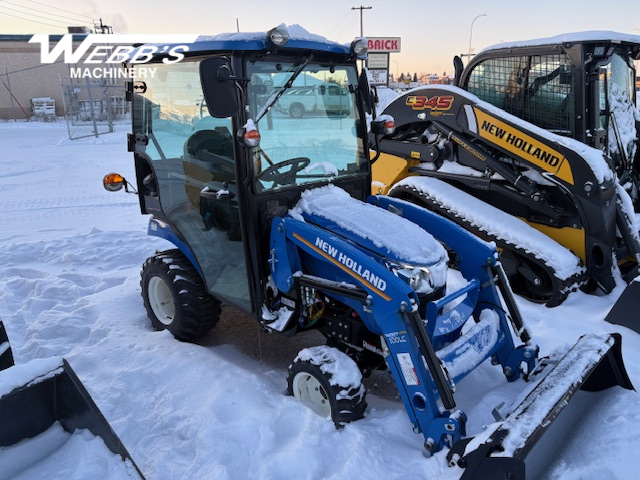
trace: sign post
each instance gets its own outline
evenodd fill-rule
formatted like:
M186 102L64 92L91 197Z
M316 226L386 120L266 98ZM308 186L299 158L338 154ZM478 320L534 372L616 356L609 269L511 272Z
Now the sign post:
M370 75L370 83L373 85L380 85L389 86L389 73L390 53L395 52L400 52L401 37L368 37L368 54L367 65Z

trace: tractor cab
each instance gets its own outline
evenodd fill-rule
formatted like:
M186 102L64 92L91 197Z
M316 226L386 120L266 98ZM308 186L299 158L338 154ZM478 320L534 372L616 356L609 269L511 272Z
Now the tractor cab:
M154 59L151 66L157 69L154 77L130 84L133 116L133 132L128 143L135 156L137 187L142 213L153 214L149 232L175 243L198 270L210 294L252 312L263 303L264 281L268 276L269 234L273 218L287 213L299 199L302 190L330 183L338 186L355 198L364 200L370 188L370 171L365 134L365 101L371 103L366 79L359 78L356 61L363 44L341 45L326 41L289 38L287 30L275 30L248 40L245 34L206 38L191 45L180 63L164 63L162 55ZM330 105L300 119L291 117L281 103L288 101L290 91L304 88L319 89L333 84L348 97L338 115Z

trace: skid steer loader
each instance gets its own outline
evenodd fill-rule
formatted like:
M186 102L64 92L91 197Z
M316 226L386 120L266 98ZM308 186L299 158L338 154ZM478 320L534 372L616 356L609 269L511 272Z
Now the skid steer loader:
M410 203L385 196L369 196L371 177L365 117L374 105L365 70L358 74L357 62L366 55L366 39L343 45L282 25L264 34L230 34L204 38L186 46L184 60L165 63L161 54L151 60L159 76L127 85L133 114L129 148L133 153L136 172L135 186L115 172L104 177L106 189L136 191L143 214L151 214L148 233L168 240L177 248L155 254L144 263L141 275L142 298L153 327L170 331L178 340L193 340L217 325L223 300L253 313L263 330L289 336L315 329L326 337L326 345L303 349L289 366L287 392L340 427L363 416L367 403L362 377L377 369L390 371L416 433L423 433L426 452L432 453L451 446L451 465L464 468L468 478L486 478L498 470L523 479L530 450L579 390L598 390L617 385L632 389L619 353L620 336L583 336L556 367L542 368L538 349L524 326L495 248L449 220ZM515 438L509 444L527 446L495 459L492 454L506 449L499 438L483 438L480 449L470 448L466 430L467 416L456 403L455 386L489 358L504 374L506 381L531 380L528 402L539 407L498 423ZM334 82L349 92L349 115L310 115L302 122L278 111L278 101L293 85L322 83ZM549 389L539 381L561 371L571 387ZM456 286L447 283L449 251L464 279ZM542 427L529 435L509 425L521 422ZM374 120L371 128L380 133L393 126L384 118Z
M427 90L409 92L397 99L386 109L396 118L397 131L380 142L381 157L374 167L374 193L387 193L416 201L457 220L467 228L483 230L484 237L498 242L508 275L516 292L532 300L555 306L577 285L592 291L596 286L608 294L615 286L613 266L629 281L638 274L639 244L632 203L638 208L639 162L638 137L640 114L635 108L634 59L640 55L640 37L609 32L586 32L526 42L502 44L482 50L463 71L460 58L455 59L457 85L475 95L471 97L455 91ZM543 136L545 145L568 143L563 137L573 138L603 152L606 165L592 152L560 160L561 170L537 154L529 141L524 149L502 143L502 150L496 149L496 135L482 136L484 117L478 116L478 134L465 131L468 117L457 116L461 102L486 111L490 122L496 120L518 134ZM464 193L485 202L492 218L504 218L504 223L541 242L524 252L512 244L509 231L499 231L499 224L489 232L479 225L468 225L457 210L465 204ZM444 181L461 192L456 205L445 206L415 190L409 192L406 187L392 189L401 179L413 174L428 176ZM557 256L578 258L585 270L577 276L565 277L548 261L548 252L557 252ZM469 150L463 145L447 138L439 124L444 124L475 149L487 151L497 162L469 160ZM566 169L586 171L588 177L567 182L561 174ZM504 111L558 136L546 136L507 116ZM623 325L639 330L629 321L634 315L622 315L619 320ZM635 286L624 291L624 297L636 298L640 291ZM608 169L616 173L617 179L609 178ZM500 109L490 109L478 99ZM424 190L434 188L424 183ZM579 147L568 145L579 153Z
M145 479L128 452L66 360L62 358L35 359L25 364L15 365L12 352L4 325L0 319L0 477L7 479L35 471L47 471L48 457L60 452L73 435L81 431L87 431L104 442L106 455L112 454L116 457L115 466L110 472L120 478ZM104 469L115 463L106 456L102 460ZM77 472L89 467L78 459ZM68 457L64 463L73 466L73 461ZM93 474L100 474L93 464ZM118 460L122 460L123 464L119 469ZM65 454L61 453L57 456L63 459ZM86 451L76 449L75 453ZM100 449L93 452L104 453Z

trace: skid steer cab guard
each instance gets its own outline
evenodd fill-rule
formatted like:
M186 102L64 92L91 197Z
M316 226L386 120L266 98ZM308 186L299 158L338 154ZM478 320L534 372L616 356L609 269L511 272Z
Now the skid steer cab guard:
M254 314L261 328L289 336L313 329L325 335L326 345L302 350L289 367L287 392L340 427L363 416L367 403L362 377L376 370L390 369L415 433L423 433L425 448L430 454L466 438L466 414L456 405L455 386L488 359L504 372L506 381L515 381L536 369L539 350L524 327L495 248L443 217L400 199L372 195L366 116L372 112L372 94L365 70L357 71L366 40L343 45L281 26L263 35L232 34L207 38L190 46L180 63L164 63L161 55L151 61L158 69L157 78L129 84L133 115L129 146L134 155L136 174L135 187L115 173L113 187L137 191L142 214L151 214L149 233L169 240L177 248L152 255L143 265L141 283L144 306L154 327L168 330L179 340L190 341L212 329L218 321L222 299ZM279 102L292 88L333 82L350 95L348 113L337 116L319 110L300 119L283 112ZM391 117L373 120L372 132L381 134L394 128ZM449 259L462 276L457 286L446 285ZM590 357L596 363L607 355L603 353Z
M52 471L47 466L48 457L52 455L70 465L77 461L77 472L87 467L81 459L64 458L65 451L84 452L88 456L103 455L101 466L106 469L101 473L116 475L120 478L145 479L121 442L75 373L65 359L56 357L32 360L26 364L14 365L12 353L4 325L0 320L0 426L0 462L3 478L11 478L25 471ZM77 446L77 450L64 450L65 445L75 435L81 435L83 439ZM99 438L104 444L95 444L91 437ZM93 464L92 474L100 475ZM87 449L89 444L93 447L90 455Z

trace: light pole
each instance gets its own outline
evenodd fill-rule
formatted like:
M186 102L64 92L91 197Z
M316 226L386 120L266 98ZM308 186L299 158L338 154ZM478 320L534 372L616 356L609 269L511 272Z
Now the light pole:
M472 36L473 26L476 20L481 17L486 16L488 15L486 14L481 14L477 16L476 16L471 23L469 36L469 40L468 57L469 59L471 56L472 47L471 49L472 42Z

